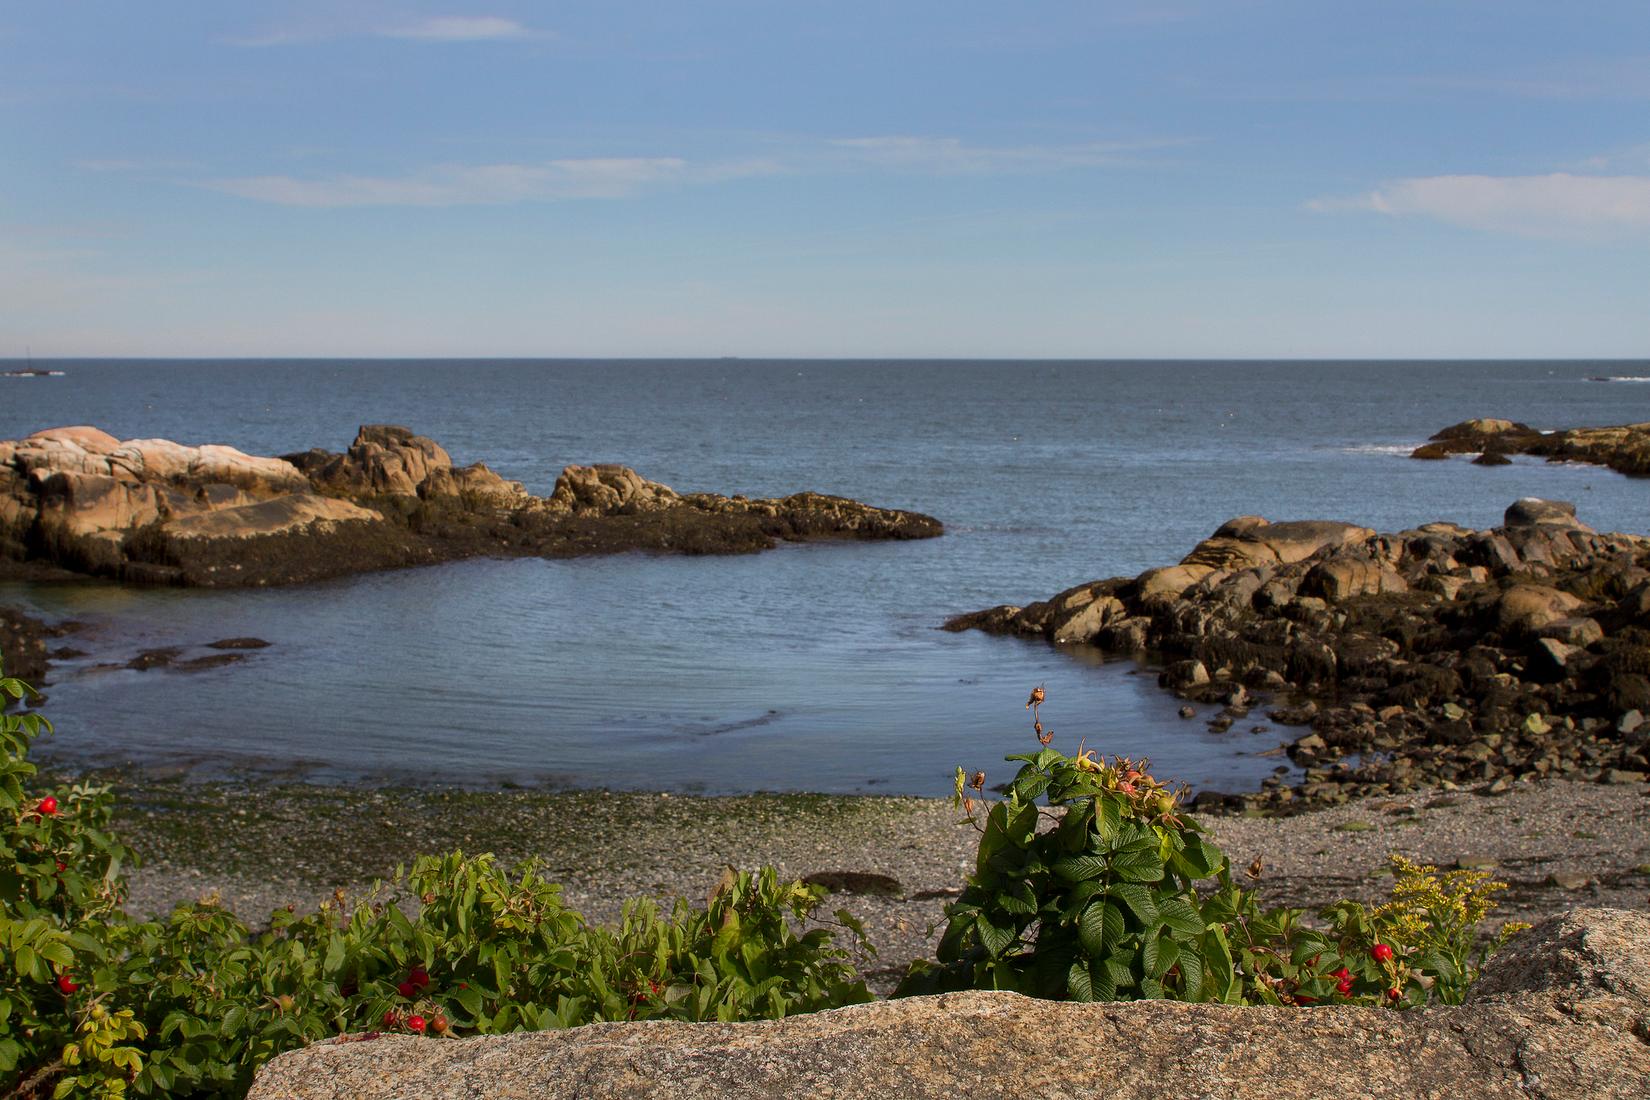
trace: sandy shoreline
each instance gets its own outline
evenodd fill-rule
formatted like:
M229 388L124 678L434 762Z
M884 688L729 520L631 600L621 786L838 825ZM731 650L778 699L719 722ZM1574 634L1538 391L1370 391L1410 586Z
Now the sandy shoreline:
M338 886L355 892L419 853L493 851L506 861L537 856L563 886L567 902L594 921L613 921L628 896L702 898L725 865L772 864L790 876L853 870L892 876L902 886L899 897L836 894L825 909L846 906L864 921L879 956L861 963L883 993L911 959L928 953L937 936L929 932L971 868L976 834L946 800L858 796L758 795L707 798L651 793L415 790L190 782L139 778L120 780L116 827L144 859L131 876L133 912L161 913L177 902L213 893L253 924L278 905L312 906ZM1528 919L1586 904L1645 909L1650 892L1650 793L1644 786L1547 781L1515 784L1503 795L1434 790L1371 798L1287 818L1221 817L1202 819L1237 866L1261 857L1266 901L1318 907L1342 896L1378 901L1387 891L1386 856L1393 851L1439 866L1484 866L1511 885L1497 919Z

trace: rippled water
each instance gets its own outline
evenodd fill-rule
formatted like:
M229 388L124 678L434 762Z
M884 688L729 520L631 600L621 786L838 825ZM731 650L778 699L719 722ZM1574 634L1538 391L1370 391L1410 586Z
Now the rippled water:
M1487 526L1519 495L1567 498L1598 528L1646 531L1650 484L1594 468L1520 461L1502 468L1407 460L1407 451L1438 428L1473 415L1505 416L1548 427L1650 420L1650 388L1587 379L1650 377L1650 363L842 363L740 362L58 362L63 379L0 379L0 439L63 423L93 423L120 436L228 443L257 454L347 445L360 422L401 422L544 493L568 462L621 461L678 489L773 495L809 488L931 513L948 523L946 537L919 543L792 546L738 558L614 557L573 561L474 561L281 590L220 593L124 590L102 585L0 587L0 600L89 624L73 643L91 655L56 666L49 710L62 731L50 752L68 760L294 772L309 778L476 783L520 782L711 790L795 789L942 793L956 764L985 767L1032 744L1022 703L1031 684L1047 683L1045 718L1064 746L1150 754L1166 774L1213 787L1252 784L1277 766L1278 732L1211 734L1131 666L1028 642L935 630L949 614L1002 602L1025 603L1072 584L1176 560L1231 515L1348 519L1387 531L1439 518ZM194 645L246 633L275 643L235 666L194 674L99 669L152 645Z

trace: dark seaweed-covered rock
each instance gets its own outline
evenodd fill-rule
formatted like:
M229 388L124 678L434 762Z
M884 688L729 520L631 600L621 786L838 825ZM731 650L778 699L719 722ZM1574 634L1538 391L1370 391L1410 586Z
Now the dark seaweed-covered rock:
M1506 776L1561 774L1594 779L1650 769L1650 748L1614 733L1629 713L1650 711L1650 538L1594 532L1577 519L1573 504L1526 499L1509 507L1503 527L1478 532L1442 522L1388 535L1342 523L1272 524L1253 516L1229 522L1175 565L1077 586L1025 609L1003 606L951 619L947 629L978 629L1146 655L1163 666L1159 683L1185 700L1253 705L1252 692L1288 690L1296 697L1270 711L1282 723L1310 722L1313 732L1290 747L1293 758L1314 768L1300 792L1278 784L1251 800L1279 808L1442 782L1477 783ZM1493 434L1522 431L1510 423Z

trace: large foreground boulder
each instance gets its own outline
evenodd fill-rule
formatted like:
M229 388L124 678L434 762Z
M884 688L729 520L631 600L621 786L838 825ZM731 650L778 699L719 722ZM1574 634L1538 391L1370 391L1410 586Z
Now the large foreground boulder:
M399 1037L340 1040L285 1054L263 1068L249 1100L312 1100L501 1097L809 1098L1103 1097L1107 1100L1158 1100L1166 1095L1221 1098L1318 1097L1348 1100L1431 1097L1620 1100L1650 1096L1650 916L1594 908L1547 921L1509 946L1463 1006L1406 1012L1346 1007L1275 1009L1156 1002L1073 1004L1033 1000L1010 993L976 992L875 1003L774 1022L735 1024L599 1024L571 1030L458 1040Z

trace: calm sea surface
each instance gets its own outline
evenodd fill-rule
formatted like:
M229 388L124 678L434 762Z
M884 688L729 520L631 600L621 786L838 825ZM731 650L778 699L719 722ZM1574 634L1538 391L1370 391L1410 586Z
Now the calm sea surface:
M1552 427L1650 420L1650 362L1298 363L729 361L57 361L61 379L0 379L0 439L60 424L94 424L119 436L227 443L256 454L346 446L362 422L402 423L545 494L565 464L620 461L678 489L775 495L809 488L939 516L949 533L926 543L800 546L731 559L625 556L569 561L473 561L271 592L134 591L104 585L0 586L0 601L88 624L73 643L91 656L55 665L48 712L60 728L46 755L73 762L291 774L319 781L554 784L694 790L944 793L958 764L1007 778L1001 756L1035 747L1022 706L1030 686L1046 683L1057 746L1151 755L1161 773L1215 787L1253 784L1277 766L1278 731L1211 734L1135 668L1023 641L936 630L948 615L1001 602L1024 603L1076 583L1175 561L1228 517L1338 518L1390 530L1438 519L1490 526L1519 495L1572 499L1595 528L1650 530L1650 485L1595 468L1520 461L1503 469L1407 460L1407 451L1443 425L1487 414ZM157 645L197 646L230 635L256 635L275 643L235 666L194 674L97 669Z

